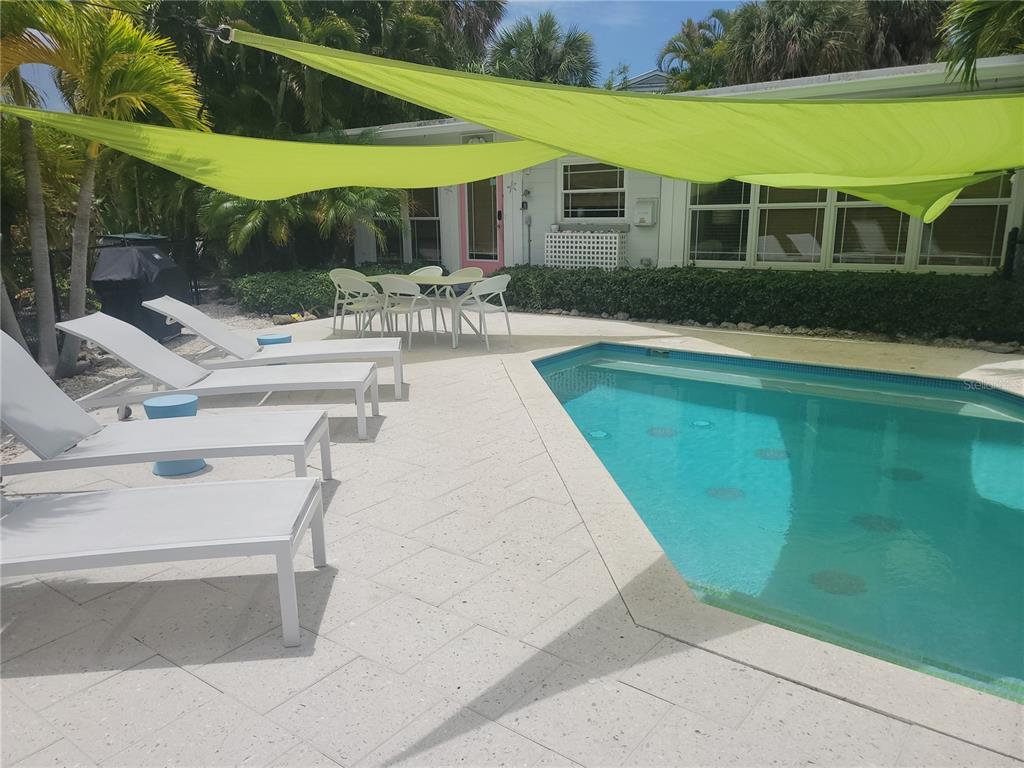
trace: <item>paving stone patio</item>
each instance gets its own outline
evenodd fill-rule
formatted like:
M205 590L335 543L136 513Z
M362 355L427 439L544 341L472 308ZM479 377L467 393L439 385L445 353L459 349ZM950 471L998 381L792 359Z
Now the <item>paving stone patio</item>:
M448 766L609 766L758 765L1020 766L1024 750L1023 709L1007 702L1009 729L986 739L955 738L916 717L861 705L856 695L840 696L637 625L608 568L609 543L595 541L552 455L509 369L510 362L601 338L648 339L773 356L978 378L1018 389L1024 370L1002 356L976 351L771 337L563 317L515 315L513 340L492 337L493 353L468 336L455 352L419 334L405 368L410 397L396 403L385 385L382 417L372 420L370 441L356 440L352 405L316 396L274 396L264 408L322 407L331 412L334 480L324 486L329 567L314 570L308 543L298 556L301 647L281 646L274 563L268 558L241 558L63 573L5 581L2 592L2 762L3 766L86 765ZM10 478L5 493L87 489L292 475L291 459L218 460L196 479L158 480L145 465ZM302 338L322 338L330 333L329 321L295 327Z

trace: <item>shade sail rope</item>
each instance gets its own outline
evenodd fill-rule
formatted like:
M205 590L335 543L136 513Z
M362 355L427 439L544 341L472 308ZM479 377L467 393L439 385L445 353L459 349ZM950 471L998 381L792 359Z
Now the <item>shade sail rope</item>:
M966 95L918 99L773 101L714 97L682 97L576 88L451 71L230 29L226 37L411 102L519 138L611 164L678 179L709 183L732 179L781 187L831 187L931 220L944 210L963 186L990 178L991 174L1024 165L1024 94Z
M240 137L39 110L0 104L0 111L108 146L216 189L247 198L269 200L316 190L346 186L366 186L392 188L416 188L452 185L493 177L558 158L564 152L530 142L517 141L445 146L381 146L324 144Z

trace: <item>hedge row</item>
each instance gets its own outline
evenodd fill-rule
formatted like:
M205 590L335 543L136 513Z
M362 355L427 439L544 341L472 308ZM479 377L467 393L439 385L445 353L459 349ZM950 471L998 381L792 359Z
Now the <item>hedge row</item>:
M527 266L505 269L512 277L506 303L525 310L563 309L589 313L627 313L632 317L671 321L725 322L797 326L925 337L951 336L996 341L1024 341L1024 284L994 276L944 275L935 274L753 270L714 270L689 267L661 269L575 270ZM256 274L236 279L231 286L243 309L261 313L288 313L304 308L319 313L330 312L335 294L326 271L294 271ZM386 271L364 265L363 271Z
M296 270L292 271L258 273L237 278L231 282L231 292L238 300L241 307L247 311L264 314L286 314L304 309L321 315L333 311L335 290L329 278L329 270ZM358 270L365 274L406 273L423 265L419 264L385 265L368 264L359 266Z
M512 277L506 301L517 308L536 311L548 309L577 310L582 313L628 313L631 317L672 321L725 322L846 330L925 337L951 336L996 341L1024 341L1024 283L995 276L945 275L930 273L883 273L762 270L718 270L687 267L661 269L575 270L525 266L505 269Z

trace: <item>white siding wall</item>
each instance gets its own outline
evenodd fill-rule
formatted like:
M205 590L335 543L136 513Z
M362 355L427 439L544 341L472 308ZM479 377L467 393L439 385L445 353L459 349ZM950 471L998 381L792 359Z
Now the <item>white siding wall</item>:
M662 181L662 177L645 173L627 170L625 174L626 196L626 219L629 224L627 236L627 253L630 264L636 268L647 262L652 266L657 266L659 253L659 231L662 220L661 204L655 203L655 225L639 227L632 223L636 201L640 199L653 199L660 202Z

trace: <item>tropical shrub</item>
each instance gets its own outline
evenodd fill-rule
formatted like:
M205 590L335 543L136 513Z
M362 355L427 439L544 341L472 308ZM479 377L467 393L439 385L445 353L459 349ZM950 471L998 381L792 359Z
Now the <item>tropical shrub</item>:
M881 273L763 270L716 270L691 267L662 269L574 270L524 266L505 269L512 277L506 302L524 310L560 309L590 314L625 312L637 318L679 321L750 323L755 325L821 328L927 337L948 336L1000 341L1024 339L1024 284L994 276L948 275L929 273Z
M266 272L243 276L232 281L230 285L231 293L238 299L240 307L246 311L263 314L286 314L304 309L321 315L333 310L335 291L329 277L329 270L293 270L278 272ZM401 264L362 264L357 268L366 275L407 273L426 265L420 261Z

